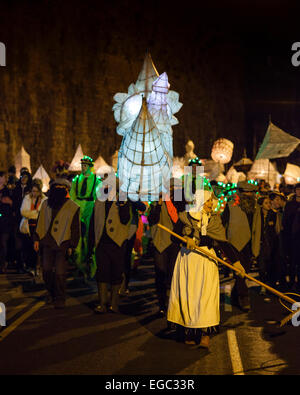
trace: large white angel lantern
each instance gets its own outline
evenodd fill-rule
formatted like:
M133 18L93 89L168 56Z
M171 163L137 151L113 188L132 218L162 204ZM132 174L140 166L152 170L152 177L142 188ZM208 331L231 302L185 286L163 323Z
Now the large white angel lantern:
M118 123L117 132L123 139L118 156L118 174L122 191L127 193L130 199L157 200L160 192L166 192L172 173L173 147L172 126L179 122L173 115L179 111L182 105L179 101L179 94L169 89L170 85L166 73L159 75L148 52L136 83L129 86L128 93L117 93L114 97L115 102L113 109L115 119Z

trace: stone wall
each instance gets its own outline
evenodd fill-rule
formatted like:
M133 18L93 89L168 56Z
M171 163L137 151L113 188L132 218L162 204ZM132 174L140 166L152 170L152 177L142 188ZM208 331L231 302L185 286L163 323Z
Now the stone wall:
M189 29L179 13L173 18L167 7L145 14L140 2L135 2L134 8L130 7L131 2L117 1L117 10L113 7L114 1L91 2L65 1L43 1L35 2L4 2L3 14L7 17L0 28L0 38L7 46L7 66L0 69L0 169L13 162L13 157L23 144L31 156L33 172L41 163L48 171L57 159L71 160L78 144L82 145L84 153L96 158L100 153L108 163L111 156L120 145L121 139L116 133L112 109L114 93L126 92L129 84L136 81L148 48L159 73L167 72L172 89L179 92L183 107L177 115L179 125L174 126L174 156L183 155L186 141L191 138L195 144L195 152L201 157L209 157L214 140L219 137L230 138L236 145L235 156L239 160L246 142L244 99L244 60L242 56L242 46L238 37L213 26L207 29L204 18L192 17ZM153 2L157 7L161 3Z

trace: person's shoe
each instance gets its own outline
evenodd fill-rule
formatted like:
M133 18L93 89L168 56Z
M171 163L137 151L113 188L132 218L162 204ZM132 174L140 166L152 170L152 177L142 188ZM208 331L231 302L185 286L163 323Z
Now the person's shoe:
M107 313L107 308L106 306L98 305L94 310L95 313L98 314L102 314Z
M111 290L111 305L109 309L110 311L115 313L119 313L119 293L120 285L112 285Z
M187 345L196 345L196 341L194 340L186 340L183 342Z
M113 306L115 307L111 306L110 305L109 310L111 313L116 313L117 315L120 311L119 312L119 307L117 306Z
M250 304L249 297L245 296L243 297L239 297L238 300L240 309L244 312L249 312L251 308Z
M166 316L166 310L163 308L159 308L158 313L156 314L160 315L158 316L162 318Z
M121 288L118 292L120 296L128 296L130 292L129 289L123 289Z
M208 349L209 347L209 345L210 339L208 335L202 335L201 340L199 344L199 347Z

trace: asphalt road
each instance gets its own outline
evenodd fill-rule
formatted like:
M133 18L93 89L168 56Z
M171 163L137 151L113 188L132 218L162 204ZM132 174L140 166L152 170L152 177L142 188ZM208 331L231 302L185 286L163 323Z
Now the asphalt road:
M289 324L279 329L278 322L288 313L280 304L277 297L271 295L263 296L259 294L259 288L253 283L249 283L252 309L249 313L244 313L230 304L229 296L233 281L227 278L221 281L221 319L220 332L212 338L209 351L177 342L173 334L166 333L166 320L157 315L157 303L154 286L154 269L152 263L140 265L130 284L130 295L121 299L120 314L108 313L104 315L97 315L92 311L96 301L96 284L92 281L86 284L78 280L69 280L67 306L64 310L57 310L43 303L43 288L27 291L24 298L11 300L7 306L7 326L0 329L0 374L53 375L227 375L287 375L300 373L300 349L299 334L300 328Z

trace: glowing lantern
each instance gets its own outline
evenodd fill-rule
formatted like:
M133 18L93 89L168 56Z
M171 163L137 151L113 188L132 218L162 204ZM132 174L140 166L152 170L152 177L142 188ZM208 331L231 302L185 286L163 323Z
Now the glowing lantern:
M285 176L284 177L286 184L296 184L298 180L300 177L300 167L296 165L288 163L287 164L286 169L283 176Z
M171 160L168 153L165 149L160 133L155 124L147 108L146 102L144 98L140 114L133 124L129 132L123 138L118 157L118 174L120 181L122 191L127 193L129 197L133 200L140 198L142 201L147 200L157 200L159 194L170 178L171 174L170 164Z
M174 157L173 160L172 173L172 177L175 178L181 178L184 174L184 169L185 163L184 158L176 157Z
M36 178L41 180L43 184L42 191L45 192L48 190L49 186L50 178L48 174L42 165L40 165L40 166L36 172L33 177L33 179L37 179Z
M277 181L278 172L277 171L273 164L267 159L256 159L247 175L248 179L252 179L254 180L258 179L262 179L268 182L272 188Z
M16 176L19 177L20 175L20 171L22 167L26 167L31 173L30 158L30 156L26 151L23 146L22 146L20 151L19 151L15 157Z
M113 167L109 166L105 161L102 156L99 156L95 162L94 165L95 174L102 177L107 173L108 174L115 171L114 170Z
M239 181L243 181L247 179L246 174L245 174L242 172L238 172L235 168L234 166L231 166L226 175L227 181L227 182L231 183L235 183L236 185Z
M219 138L221 139L216 140L212 147L211 156L212 158L215 162L224 164L228 163L231 159L233 151L234 146L232 142L224 138Z
M75 154L68 169L70 171L81 171L81 160L83 157L84 156L83 153L82 148L80 143L78 146Z
M186 167L188 165L190 160L193 159L194 159L198 156L194 153L194 150L195 146L192 140L189 140L186 145L185 147L186 151L186 153L184 157Z

